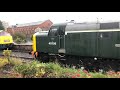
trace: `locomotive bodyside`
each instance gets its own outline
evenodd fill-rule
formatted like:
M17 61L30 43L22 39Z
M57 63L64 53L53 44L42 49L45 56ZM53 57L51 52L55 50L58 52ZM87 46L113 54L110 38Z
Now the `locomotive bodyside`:
M120 59L120 29L113 29L111 30L106 30L108 31L104 30L95 31L87 32L80 32L76 33L72 32L69 32L66 37L66 54L71 55L83 56L94 57L107 58L111 58Z

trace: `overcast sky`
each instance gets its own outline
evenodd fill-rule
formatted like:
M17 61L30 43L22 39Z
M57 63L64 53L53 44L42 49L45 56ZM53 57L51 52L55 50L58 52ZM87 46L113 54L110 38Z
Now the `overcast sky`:
M120 21L120 12L0 12L0 20L8 22L11 25L20 24L34 22L46 20L50 19L53 23L57 23L66 22L66 20L70 21L71 20L75 20L77 22L97 22L97 18L98 18L100 22L109 21Z

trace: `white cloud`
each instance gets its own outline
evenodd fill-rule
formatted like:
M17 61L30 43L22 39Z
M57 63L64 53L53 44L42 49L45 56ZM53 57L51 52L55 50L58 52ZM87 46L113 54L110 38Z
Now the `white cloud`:
M100 21L111 21L109 20L116 21L120 21L120 12L0 12L0 20L9 22L10 25L17 24L27 23L32 22L41 21L49 19L54 23L58 23L65 22L67 20L75 20L77 22L86 22L97 21L97 17L99 20Z

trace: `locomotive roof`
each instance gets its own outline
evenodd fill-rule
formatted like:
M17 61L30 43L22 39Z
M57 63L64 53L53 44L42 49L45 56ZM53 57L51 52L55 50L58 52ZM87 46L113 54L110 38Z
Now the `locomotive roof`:
M58 23L56 24L51 25L53 26L58 26L67 25L67 23Z
M96 23L75 23L71 22L73 23L62 23L52 25L54 26L64 26L62 25L66 26L65 31L68 32L91 32L106 31L120 31L120 22L110 22Z
M89 30L87 31L92 30L98 30L107 29L105 30L110 29L120 29L120 23L118 22L112 22L108 23L80 23L70 24L69 26L69 23L66 27L66 31L80 31Z
M6 32L7 31L0 30L0 36L10 36L10 33Z
M48 35L48 31L43 31L39 32L36 32L35 35L45 35L43 36Z

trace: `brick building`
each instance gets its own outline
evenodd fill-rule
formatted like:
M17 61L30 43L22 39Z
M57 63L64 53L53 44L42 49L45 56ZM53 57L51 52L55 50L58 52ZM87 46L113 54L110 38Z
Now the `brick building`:
M26 37L30 38L35 32L36 30L40 28L44 31L50 30L49 29L50 27L53 23L49 20L44 20L46 21L35 22L23 24L18 24L14 26L7 28L7 32L11 34L12 35L14 35L16 33L21 33L26 35Z

